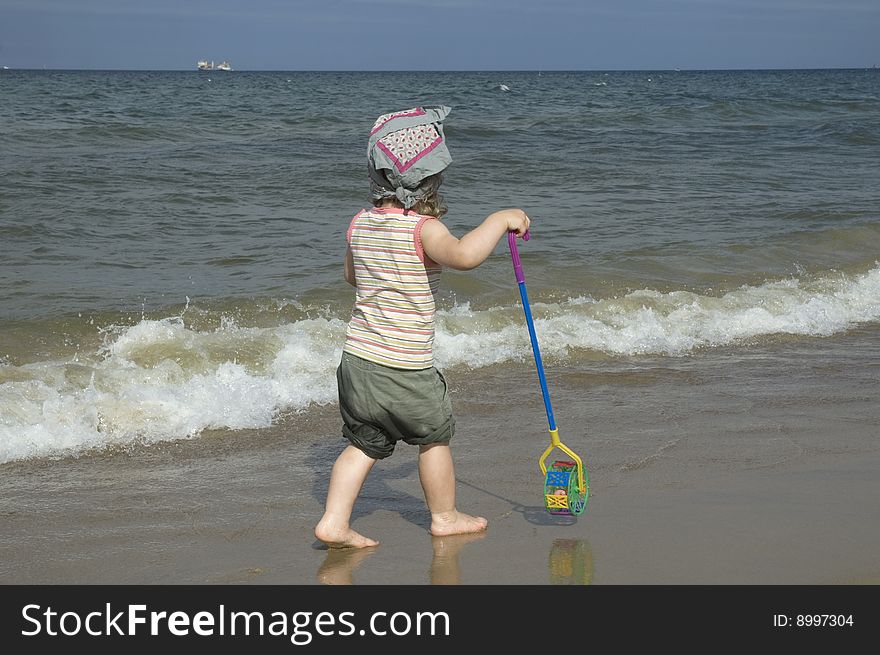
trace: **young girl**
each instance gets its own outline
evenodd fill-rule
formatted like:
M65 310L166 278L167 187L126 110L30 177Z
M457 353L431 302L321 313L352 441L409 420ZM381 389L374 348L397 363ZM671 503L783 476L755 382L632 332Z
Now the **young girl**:
M419 476L431 517L430 532L436 536L482 531L488 520L457 511L455 500L455 474L449 443L454 433L455 424L445 379L433 365L434 312L442 265L465 271L481 265L508 230L522 236L529 227L529 218L521 209L507 209L493 213L460 240L454 237L440 220L447 210L438 191L442 172L451 162L441 123L450 110L448 106L420 107L380 116L371 130L368 147L368 167L374 208L361 211L353 218L347 232L348 247L344 264L345 279L357 289L337 377L344 436L351 442L333 465L324 515L315 528L316 537L331 547L368 547L379 543L354 531L349 524L353 506L369 471L377 460L391 455L398 440L419 446Z

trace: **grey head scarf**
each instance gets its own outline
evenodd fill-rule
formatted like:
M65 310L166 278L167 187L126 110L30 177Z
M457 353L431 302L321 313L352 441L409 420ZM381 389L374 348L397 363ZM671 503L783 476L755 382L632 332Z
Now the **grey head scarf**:
M382 115L376 120L369 137L368 154L368 170L371 183L371 194L374 199L397 198L407 210L424 197L425 192L419 185L426 177L443 171L452 161L443 132L442 122L452 109L445 106L424 106Z

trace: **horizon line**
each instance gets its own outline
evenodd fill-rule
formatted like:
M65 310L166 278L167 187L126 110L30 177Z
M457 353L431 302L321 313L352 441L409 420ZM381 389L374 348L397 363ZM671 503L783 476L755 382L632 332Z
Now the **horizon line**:
M581 72L703 72L726 71L760 71L869 70L880 69L877 64L862 66L798 67L739 68L735 67L701 68L585 68L580 69L552 68L518 69L439 69L426 70L406 69L242 69L224 70L220 69L202 70L195 68L58 68L36 67L14 67L4 66L0 70L9 71L83 72L163 72L228 73L243 72L266 73L423 73L512 73L521 72L530 73Z

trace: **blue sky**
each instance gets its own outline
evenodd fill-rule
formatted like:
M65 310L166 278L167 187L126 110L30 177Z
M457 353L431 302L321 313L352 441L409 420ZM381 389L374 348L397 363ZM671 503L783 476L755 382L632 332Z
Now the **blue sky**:
M836 68L880 65L880 0L477 0L211 0L0 0L0 64L15 68L194 69L197 59L230 60L236 70L546 70L613 69Z

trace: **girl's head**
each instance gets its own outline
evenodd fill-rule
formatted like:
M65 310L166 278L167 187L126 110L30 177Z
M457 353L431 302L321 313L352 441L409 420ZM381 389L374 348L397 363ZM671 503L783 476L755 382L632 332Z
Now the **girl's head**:
M447 213L448 209L443 197L439 192L443 179L443 173L435 173L424 179L420 184L418 197L410 208L414 213L441 218ZM404 207L403 203L395 195L377 198L373 193L372 200L374 206L393 206Z
M395 204L418 213L440 217L447 211L438 190L442 180L442 171L452 162L443 132L442 121L451 110L446 106L427 106L382 115L377 119L370 134L368 149L368 171L371 183L371 195L375 205Z

